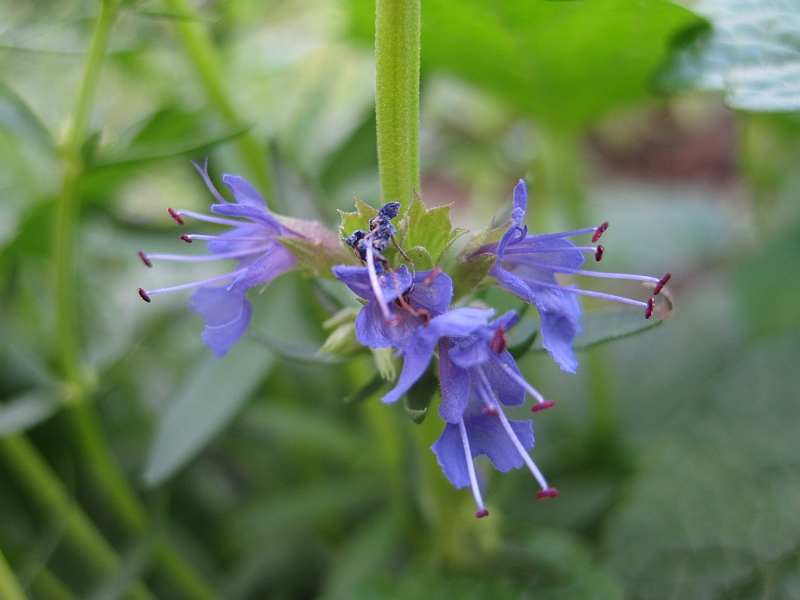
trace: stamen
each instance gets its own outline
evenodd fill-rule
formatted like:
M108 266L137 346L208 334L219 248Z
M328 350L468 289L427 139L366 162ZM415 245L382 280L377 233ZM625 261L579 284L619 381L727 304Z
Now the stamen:
M475 501L479 508L476 514L476 518L481 518L489 514L484 505L475 473L474 465L464 422L462 417L459 421L459 428L462 440L462 445L464 450L471 487Z
M497 402L496 409L503 427L516 449L541 487L543 492L550 489L543 475L519 440L499 404ZM483 395L489 393L493 396L489 383L482 369L478 366L477 371L480 377L478 382L479 392Z
M193 242L192 238L188 235L184 234L180 236L180 239L188 243L192 243Z
M440 266L437 266L427 275L423 281L423 286L430 287L437 276L443 272Z
M507 346L507 338L504 327L500 326L495 330L490 346L492 351L497 354L504 352Z
M380 309L387 323L392 321L392 315L384 296L376 272L374 262L374 251L369 243L366 247L366 252L368 273L371 285Z
M172 209L168 209L175 219L182 225L184 224L183 219L178 220L181 215L193 218L197 220L224 225L236 227L246 224L245 222L222 218L186 210L174 211Z
M138 292L141 298L150 304L151 300L149 296L146 291L142 288L138 288Z
M653 292L654 296L659 294L671 277L671 273L668 273L662 277L657 283L656 287L655 287Z
M196 282L172 287L145 291L141 290L139 295L146 296L160 294L189 289L191 289L237 277L248 270L246 267L227 274L212 278ZM150 299L144 298L148 301Z
M248 241L265 242L265 236L257 237L237 237L221 235L210 235L190 234L186 236L192 240L217 241L222 241L226 242L233 241ZM180 239L184 239L183 235Z
M568 246L570 247L556 248L540 248L536 247L532 248L527 248L511 247L506 249L505 255L513 254L545 253L558 253L579 251L586 252L597 253L599 247L591 246Z
M595 255L596 262L600 262L603 256L604 250L604 249L603 245L598 245L596 250Z
M539 286L555 289L559 289L565 292L581 295L600 298L646 308L647 307L647 303L619 296L575 288L554 284L545 283L538 280L527 280Z
M592 243L596 243L600 238L604 232L609 228L609 222L604 222L597 228L594 234L591 239Z
M183 226L185 223L181 216L178 212L171 208L168 208L168 212L170 215L179 225Z
M179 262L199 262L231 259L243 257L268 251L276 244L272 243L266 246L254 247L250 249L240 250L233 252L196 256L165 254L155 254L147 255L149 259L178 261Z
M654 298L652 297L647 301L646 306L645 316L647 320L648 319L652 317L654 306Z
M202 170L200 166L194 161L191 162L201 175L207 187L214 197L219 201L224 204L228 204L228 202L225 198L221 196L211 180L207 170L208 160L206 157Z
M502 361L499 356L491 355L494 360L506 374L536 400L539 405L549 402L551 407L554 403L551 401L546 401L542 394L540 393L523 378L518 374L508 365Z
M557 488L547 488L537 492L536 497L538 499L553 498L558 496L558 492Z
M143 251L139 251L138 254L140 258L146 266L152 268L152 263L148 258L146 254Z
M532 261L519 259L515 259L515 262L553 271L558 273L579 275L612 279L619 279L641 281L660 284L662 280L669 280L669 274L660 280L654 277L639 275L602 272L578 269L574 269L558 266L549 265L536 261ZM661 288L656 285L659 292Z
M559 239L590 233L596 233L599 228L595 227L591 227L571 231L543 234L532 234L531 237L537 240Z
M551 407L555 405L555 402L551 400L546 400L536 404L531 408L531 412L538 412L546 409Z

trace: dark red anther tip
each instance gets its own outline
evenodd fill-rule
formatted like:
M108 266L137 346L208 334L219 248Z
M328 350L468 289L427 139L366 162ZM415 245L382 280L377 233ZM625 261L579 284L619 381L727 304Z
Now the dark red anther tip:
M597 228L591 239L592 243L596 243L600 238L604 232L609 228L609 222L604 222Z
M500 354L506 350L507 344L507 337L505 334L505 329L501 326L496 329L493 336L491 343L491 350L497 354Z
M482 508L475 513L476 518L481 518L485 517L489 515L489 511L485 508Z
M182 218L174 209L170 208L168 208L168 212L173 219L180 225L182 226L185 224L183 219Z
M652 316L654 308L654 298L652 297L647 301L647 305L646 309L645 314L646 319L648 319Z
M536 497L538 499L553 498L558 496L558 490L555 488L547 488L537 492Z
M604 248L602 245L598 245L596 249L595 256L596 261L599 262L601 261L604 252Z
M141 298L147 302L151 302L151 300L149 296L143 288L138 288L138 292Z
M143 251L139 251L138 254L140 258L147 267L152 267L152 262L148 259L146 255Z
M654 290L653 294L658 295L663 288L671 277L671 273L668 273L662 277L658 282Z
M482 412L487 415L489 415L495 417L499 416L499 414L497 410L492 408L486 407L482 407Z
M188 243L192 243L193 242L192 238L188 235L184 234L180 236L180 239Z
M534 404L531 409L531 412L538 412L546 409L551 407L555 405L555 402L551 400L545 400L545 401Z

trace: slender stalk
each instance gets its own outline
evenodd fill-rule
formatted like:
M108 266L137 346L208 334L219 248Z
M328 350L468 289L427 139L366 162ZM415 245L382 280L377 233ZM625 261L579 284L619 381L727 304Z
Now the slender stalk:
M101 429L93 408L89 402L88 392L81 366L80 339L76 307L76 282L75 239L80 200L79 186L85 170L81 149L88 136L92 111L111 30L115 21L118 7L115 0L102 0L92 38L72 124L62 147L63 181L57 209L54 254L56 271L55 286L58 320L57 338L61 370L69 395L70 412L81 448L110 502L128 530L135 533L142 532L147 526L148 514L116 462ZM159 555L166 558L161 566L167 576L173 575L178 584L192 580L192 585L182 590L194 598L217 598L216 593L174 551L161 544ZM103 564L101 545L106 541L101 538L84 540L96 555L99 566ZM75 538L80 540L90 523L74 523L75 517L70 517L69 523ZM181 569L174 569L180 563ZM113 567L109 561L106 566Z
M30 587L31 595L36 598L43 598L49 600L79 600L77 596L57 577L50 571L45 568L41 568L36 577L31 583Z
M77 504L75 504L58 479L30 442L21 434L0 439L0 452L33 503L44 513L65 523L64 536L66 542L78 556L82 557L95 576L111 575L119 568L120 560L114 549L104 538ZM138 600L154 600L154 597L142 583L136 583L131 595Z
M376 59L376 106L378 155L382 202L398 201L405 204L411 197L413 189L419 189L419 143L418 139L419 117L420 18L420 0L377 0L375 49Z
M22 587L18 581L12 569L6 560L2 552L0 550L0 598L7 600L27 600L27 597Z
M244 126L233 107L219 74L223 72L223 67L214 47L213 42L205 25L190 19L177 20L177 31L189 58L198 74L210 101L217 109L229 127L235 130ZM249 170L248 175L270 205L274 205L275 200L268 154L264 148L251 133L247 132L237 138L236 145L243 161ZM169 9L178 14L191 14L193 9L187 0L165 0Z

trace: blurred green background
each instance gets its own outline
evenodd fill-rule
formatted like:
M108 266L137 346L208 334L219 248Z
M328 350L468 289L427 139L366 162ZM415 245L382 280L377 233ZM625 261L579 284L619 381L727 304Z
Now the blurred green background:
M429 207L451 203L454 225L478 230L509 215L512 187L523 176L532 194L528 223L534 233L609 222L603 269L656 275L671 271L675 314L659 329L580 352L578 375L563 374L546 354L532 352L519 361L525 377L558 405L534 417L535 458L561 496L539 503L528 472L498 473L478 460L490 518L476 520L470 493L451 489L428 448L444 427L435 413L416 425L401 405L380 405L381 383L369 353L334 363L314 356L327 334L323 323L349 298L335 283L288 274L252 299L256 308L251 333L220 361L201 343L202 319L188 308L188 291L142 302L134 291L184 283L224 272L207 265L143 267L136 251L184 252L166 207L206 211L211 198L189 161L208 157L212 178L241 173L263 192L274 211L338 226L337 209L353 210L353 194L379 205L374 102L374 3L367 0L163 0L77 1L13 0L0 7L0 598L458 599L800 599L800 118L800 2L696 2L683 7L659 0L422 0L421 196ZM80 101L98 17L109 37L98 49L96 93ZM520 308L518 300L492 291L483 298L499 308ZM601 289L636 295L637 287L614 286Z

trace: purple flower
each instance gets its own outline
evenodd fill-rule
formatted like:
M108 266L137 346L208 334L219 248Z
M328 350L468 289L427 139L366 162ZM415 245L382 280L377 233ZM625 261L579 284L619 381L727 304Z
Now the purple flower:
M554 497L559 492L554 488L550 488L541 472L528 454L534 443L531 421L511 421L504 414L502 406L518 406L524 403L526 391L537 401L532 410L535 412L553 405L524 380L511 355L505 348L506 343L505 332L516 323L518 316L513 310L493 321L481 326L464 336L442 338L439 343L439 372L442 396L439 414L447 423L444 431L432 448L444 473L456 488L470 486L478 508L477 517L489 515L482 500L472 459L484 453L496 469L504 472L526 465L542 488L536 498Z
M236 260L237 264L234 270L224 275L200 281L172 287L146 291L139 287L139 295L149 303L153 295L182 290L198 288L192 296L191 307L205 318L205 329L202 335L203 342L212 349L217 357L222 357L241 338L248 326L252 313L252 306L245 293L253 286L265 285L294 266L298 261L275 237L297 235L282 226L270 212L262 196L242 177L226 174L221 178L234 194L235 202L230 204L220 195L209 178L206 164L202 169L195 164L210 191L220 203L211 205L211 212L224 217L201 214L190 211L167 209L179 225L184 225L184 217L226 226L231 229L219 235L186 234L179 236L185 241L203 240L211 254L198 256L138 253L149 268L154 260L193 262L224 260ZM231 282L221 285L211 285L225 281Z
M487 323L494 311L471 308L448 309L453 293L452 280L438 269L416 273L413 277L405 265L394 271L389 271L376 278L368 267L335 266L333 273L360 297L369 301L358 313L355 324L357 338L363 345L374 348L395 347L404 355L403 367L396 386L381 399L387 404L400 399L426 371L440 337L467 335Z
M512 224L499 243L485 247L478 252L496 252L497 259L489 272L506 290L535 305L540 313L543 345L564 371L574 372L578 364L572 348L573 339L580 333L581 308L577 295L596 297L643 307L646 319L651 317L654 305L654 297L645 302L608 294L580 289L573 285L564 287L555 277L555 273L642 281L654 284L653 297L659 293L670 277L669 273L660 279L646 276L589 271L580 269L584 261L584 252L592 253L597 261L601 260L604 249L602 245L588 246L576 246L565 238L585 234L592 234L591 242L595 244L608 226L608 222L596 227L552 234L528 235L524 222L527 200L527 191L524 181L520 180L514 191L514 208L511 216Z

